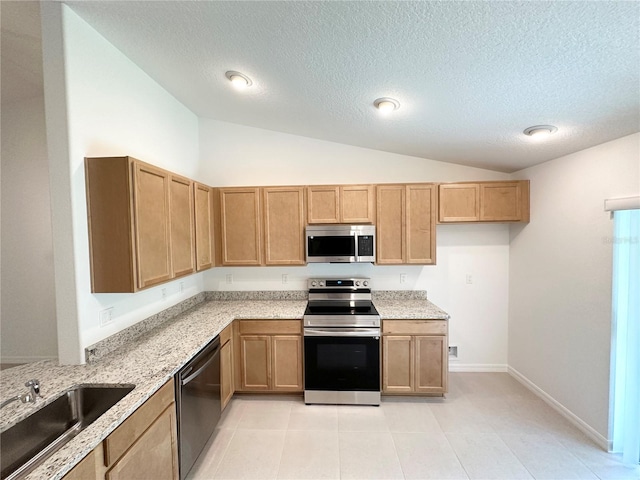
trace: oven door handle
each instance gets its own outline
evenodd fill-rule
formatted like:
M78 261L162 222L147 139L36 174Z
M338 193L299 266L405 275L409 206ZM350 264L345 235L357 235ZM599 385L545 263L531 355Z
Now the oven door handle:
M304 328L304 336L307 337L373 337L378 340L380 336L380 329L376 328Z

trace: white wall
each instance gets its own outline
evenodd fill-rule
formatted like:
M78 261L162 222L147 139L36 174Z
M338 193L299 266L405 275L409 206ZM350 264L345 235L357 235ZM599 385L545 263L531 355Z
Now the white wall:
M54 229L54 251L56 259L56 282L59 352L61 363L75 363L84 361L83 348L201 291L203 286L201 273L183 279L185 292L179 293L179 281L133 294L92 294L90 290L90 271L85 196L84 157L129 155L200 181L198 159L198 121L196 116L173 97L65 5L54 2L42 2L44 74L52 190L52 210ZM114 323L102 328L99 323L99 311L113 306ZM167 299L162 299L161 289L166 289Z
M44 108L44 97L38 97L2 105L1 112L2 204L1 221L1 346L1 363L23 363L46 359L57 358L57 341L50 196Z
M522 229L515 228L511 231L509 325L509 366L576 416L604 446L608 437L610 347L611 341L612 221L603 208L604 199L638 195L640 191L640 134L635 134L517 172L516 177L531 179L531 223Z
M236 267L216 268L205 273L206 290L306 290L306 279L316 275L358 275L372 277L376 289L408 289L427 290L430 299L450 314L450 343L459 346L459 359L452 363L452 369L467 370L506 370L507 336L509 227L505 225L442 225L437 227L437 266L315 265L302 267ZM200 151L203 177L209 184L218 186L241 185L290 185L294 184L423 182L505 179L506 174L345 145L206 119L200 119ZM408 275L406 283L400 284L400 273ZM473 284L465 284L467 274L473 275ZM233 284L226 283L228 273L233 276ZM282 283L282 274L287 274L287 284Z

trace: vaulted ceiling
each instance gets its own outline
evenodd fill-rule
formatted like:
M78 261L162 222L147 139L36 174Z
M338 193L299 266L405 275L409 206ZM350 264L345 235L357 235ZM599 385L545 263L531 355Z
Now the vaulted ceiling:
M436 1L335 1L69 1L65 3L198 116L331 141L414 156L511 172L640 131L640 3L636 1L575 2L569 1ZM559 130L543 142L523 135L524 128L540 124L554 124ZM231 88L224 72L237 70L250 77L254 84L242 93ZM401 108L382 118L372 104L379 97L395 97Z

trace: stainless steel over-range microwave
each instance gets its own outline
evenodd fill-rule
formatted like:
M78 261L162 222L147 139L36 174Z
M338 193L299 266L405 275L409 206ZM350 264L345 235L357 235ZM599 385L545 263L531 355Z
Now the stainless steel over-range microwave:
M306 227L306 259L308 263L363 263L375 261L375 226L371 225L314 225Z

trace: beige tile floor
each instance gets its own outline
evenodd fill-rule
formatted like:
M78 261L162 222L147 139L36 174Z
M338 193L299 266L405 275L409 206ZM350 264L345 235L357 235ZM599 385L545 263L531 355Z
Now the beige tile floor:
M236 396L226 409L218 427L189 475L188 480L211 479L503 479L547 479L551 480L580 479L640 479L640 469L628 469L621 464L620 457L603 451L552 409L507 374L499 373L451 373L450 392L445 399L409 398L384 398L381 407L349 406L305 406L301 397Z

